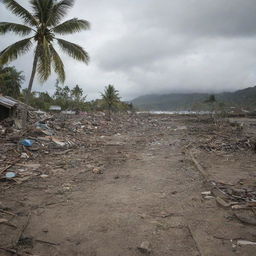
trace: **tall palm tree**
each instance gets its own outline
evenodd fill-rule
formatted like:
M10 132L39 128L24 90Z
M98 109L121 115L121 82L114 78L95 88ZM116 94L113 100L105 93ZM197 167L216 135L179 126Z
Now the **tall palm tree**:
M113 85L109 85L105 87L104 93L101 93L102 99L104 103L107 107L108 111L108 118L110 121L111 117L111 110L113 110L113 107L119 102L120 102L119 92L117 91Z
M13 32L18 35L23 36L27 36L32 33L32 35L9 46L0 52L0 66L16 59L21 55L30 51L34 42L35 46L33 65L25 102L29 104L29 100L34 79L36 72L42 82L47 80L51 73L51 65L57 74L61 82L64 82L65 76L64 65L59 55L52 44L56 42L65 53L77 60L88 63L89 57L86 51L81 46L57 37L55 35L64 35L73 33L88 29L90 25L88 21L80 19L74 18L61 23L62 18L66 15L68 10L73 6L74 0L29 0L33 12L30 12L23 7L15 0L2 0L3 4L14 14L23 20L24 24L19 24L7 22L0 22L0 34L4 34L8 32Z

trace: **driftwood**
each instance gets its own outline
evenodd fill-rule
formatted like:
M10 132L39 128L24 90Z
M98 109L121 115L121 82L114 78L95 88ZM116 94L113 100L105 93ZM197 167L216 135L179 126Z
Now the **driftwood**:
M202 175L207 182L209 178L209 174L205 172L205 170L203 168L195 158L192 152L193 151L189 151L189 153L190 157L197 169Z
M193 234L193 232L190 226L191 225L187 225L186 227L190 235L194 242L199 255L200 256L202 256L203 255L200 250L199 246Z

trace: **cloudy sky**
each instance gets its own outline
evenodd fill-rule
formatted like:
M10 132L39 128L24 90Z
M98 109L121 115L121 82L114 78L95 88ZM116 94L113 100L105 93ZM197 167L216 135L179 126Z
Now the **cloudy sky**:
M212 92L231 91L256 85L256 0L96 0L77 0L67 18L77 17L91 21L91 30L64 38L81 45L89 52L91 60L89 66L74 61L70 58L63 55L67 75L66 84L71 87L77 84L83 88L89 99L97 98L106 85L114 84L124 99L131 99L140 95L156 93L187 92ZM24 70L27 80L31 71L32 61L32 52L12 63L20 70ZM33 90L54 92L55 74L44 84L35 81ZM0 13L1 21L19 21L0 3ZM19 38L10 34L0 37L0 50ZM19 3L28 6L28 1L18 0Z

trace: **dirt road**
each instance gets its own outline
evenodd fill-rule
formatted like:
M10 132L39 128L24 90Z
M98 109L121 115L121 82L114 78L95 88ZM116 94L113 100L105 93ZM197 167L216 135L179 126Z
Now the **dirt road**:
M185 148L190 141L185 122L182 118L170 118L148 119L144 123L122 133L109 136L103 136L97 139L102 146L89 153L87 149L77 149L68 153L59 164L59 168L53 168L53 174L46 178L35 179L2 191L0 201L7 203L9 208L19 216L12 221L25 224L29 214L31 215L23 234L23 244L19 243L21 255L45 255L127 256L149 254L155 256L173 255L186 256L204 256L255 255L255 246L233 247L229 239L247 236L249 231L254 236L256 233L237 221L231 219L228 211L219 207L213 199L206 200L202 199L201 192L209 190L208 185L201 173L195 168ZM15 242L16 233L11 231L12 227L1 227L1 247L7 248L9 244ZM93 172L88 170L88 162L90 165L91 154L102 161ZM149 248L144 251L138 248L144 241L149 243ZM43 161L54 162L55 155ZM0 255L11 255L6 252L0 251ZM62 168L63 160L68 167Z

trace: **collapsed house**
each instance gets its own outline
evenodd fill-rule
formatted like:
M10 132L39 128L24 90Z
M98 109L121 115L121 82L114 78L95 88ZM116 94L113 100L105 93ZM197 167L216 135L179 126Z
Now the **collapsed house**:
M36 113L34 113L34 108L25 104L22 102L11 97L7 96L0 95L0 121L4 120L8 118L13 120L18 126L20 126L20 122L22 119L22 114L25 110L26 108L28 111L28 116L27 114L28 121L33 121L36 117Z
M5 96L0 95L0 121L1 121L9 117L14 118L15 118L15 114L17 113L17 107L18 103L16 101L9 97L3 97Z

